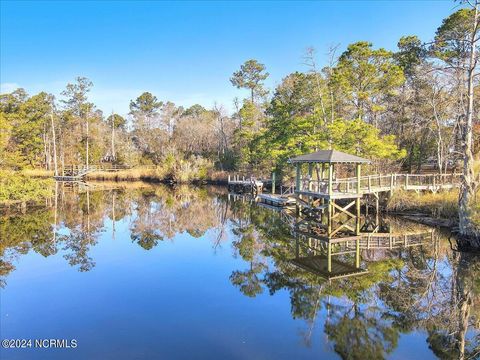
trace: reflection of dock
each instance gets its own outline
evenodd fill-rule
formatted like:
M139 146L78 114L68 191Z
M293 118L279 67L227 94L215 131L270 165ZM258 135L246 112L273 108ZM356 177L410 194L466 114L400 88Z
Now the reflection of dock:
M318 275L329 280L365 274L368 270L359 268L350 264L333 259L331 259L329 264L328 256L324 255L316 255L294 259L290 261L295 265L307 271ZM331 268L329 271L329 265Z
M300 225L296 224L292 227L292 233L295 237L296 245L295 258L291 260L293 264L305 270L323 277L327 279L333 279L364 274L369 271L361 267L361 250L390 250L424 245L433 242L433 230L421 232L403 233L361 233L358 235L330 238L324 235L320 235L315 231L319 229L312 224L321 225L311 221L310 222L303 220ZM354 265L350 263L354 257Z
M359 238L348 240L341 244L333 244L308 237L298 232L295 235L295 258L289 261L300 268L329 280L365 274L369 271L361 267L360 256Z
M313 232L303 231L299 229L295 230L296 234L308 238L321 241L332 244L344 244L347 246L354 244L359 241L360 249L392 249L399 248L422 245L433 240L433 230L423 232L407 233L361 233L360 235L343 237L330 239L327 237Z
M317 211L298 211L298 207L294 210L285 206L276 206L271 204L285 204L278 195L268 194L259 194L254 200L261 201L259 205L279 211L282 220L289 228L295 244L295 256L289 260L295 266L329 280L364 274L368 272L367 263L361 263L361 253L370 250L388 250L401 249L433 243L434 237L434 231L430 230L415 232L393 232L388 224L381 221L377 212L373 218L367 214L362 216L360 209L358 198L353 201L336 202L332 200L317 205ZM228 195L232 197L245 199L245 195Z

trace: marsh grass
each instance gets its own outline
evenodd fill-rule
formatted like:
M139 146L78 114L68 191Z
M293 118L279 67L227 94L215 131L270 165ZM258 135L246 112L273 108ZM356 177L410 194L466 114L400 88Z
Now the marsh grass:
M456 190L446 192L430 193L423 193L417 194L416 192L400 190L393 193L387 204L387 210L399 212L408 211L415 211L427 214L439 218L450 218L458 216L458 191Z
M163 180L163 174L154 168L132 168L134 169L129 169L112 172L106 171L98 171L91 173L87 174L86 179L89 180L116 181L159 181Z
M182 184L196 182L209 182L220 183L225 182L228 176L227 172L215 170L213 164L209 161L202 158L193 158L195 159L183 160L167 159L162 165L154 166L137 167L133 168L114 172L102 171L94 172L87 175L86 180L107 181L140 181L163 182L173 182Z
M20 171L20 175L21 174L28 177L47 178L52 178L54 175L54 171L47 170L43 169L24 169Z
M435 193L422 193L418 194L414 192L401 190L395 192L389 200L387 204L387 211L404 212L418 212L432 216L436 218L455 219L458 217L458 202L459 190L454 190ZM480 189L475 199L472 204L472 211L474 220L480 227L480 200Z

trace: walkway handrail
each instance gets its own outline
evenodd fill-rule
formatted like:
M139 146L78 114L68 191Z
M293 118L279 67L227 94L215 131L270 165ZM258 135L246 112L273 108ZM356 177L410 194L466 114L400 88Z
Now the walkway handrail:
M411 174L394 173L390 174L382 174L368 175L360 177L360 193L383 191L389 191L401 188L408 190L415 190L428 189L436 191L442 188L450 188L458 186L461 180L461 174ZM357 192L357 185L358 179L355 177L334 179L332 183L332 190L336 193L344 193L351 194ZM300 178L303 191L309 191L317 193L327 193L328 189L328 180L313 180L308 177Z

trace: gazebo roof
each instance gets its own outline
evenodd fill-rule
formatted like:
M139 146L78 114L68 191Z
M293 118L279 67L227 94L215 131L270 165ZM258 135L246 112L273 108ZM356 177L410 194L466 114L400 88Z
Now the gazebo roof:
M289 160L290 163L370 163L370 160L353 155L345 153L335 150L321 150L310 154L302 155L296 157Z

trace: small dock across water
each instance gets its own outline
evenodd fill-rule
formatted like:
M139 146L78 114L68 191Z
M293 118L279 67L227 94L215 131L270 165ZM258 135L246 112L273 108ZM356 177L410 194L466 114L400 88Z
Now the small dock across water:
M257 197L258 201L264 204L265 204L277 207L284 207L295 206L296 202L296 201L295 197L286 195L268 194L259 194Z
M239 175L230 176L229 174L228 179L228 189L235 193L247 193L247 192L260 194L263 190L264 182L253 177L245 178L245 176L240 177Z

